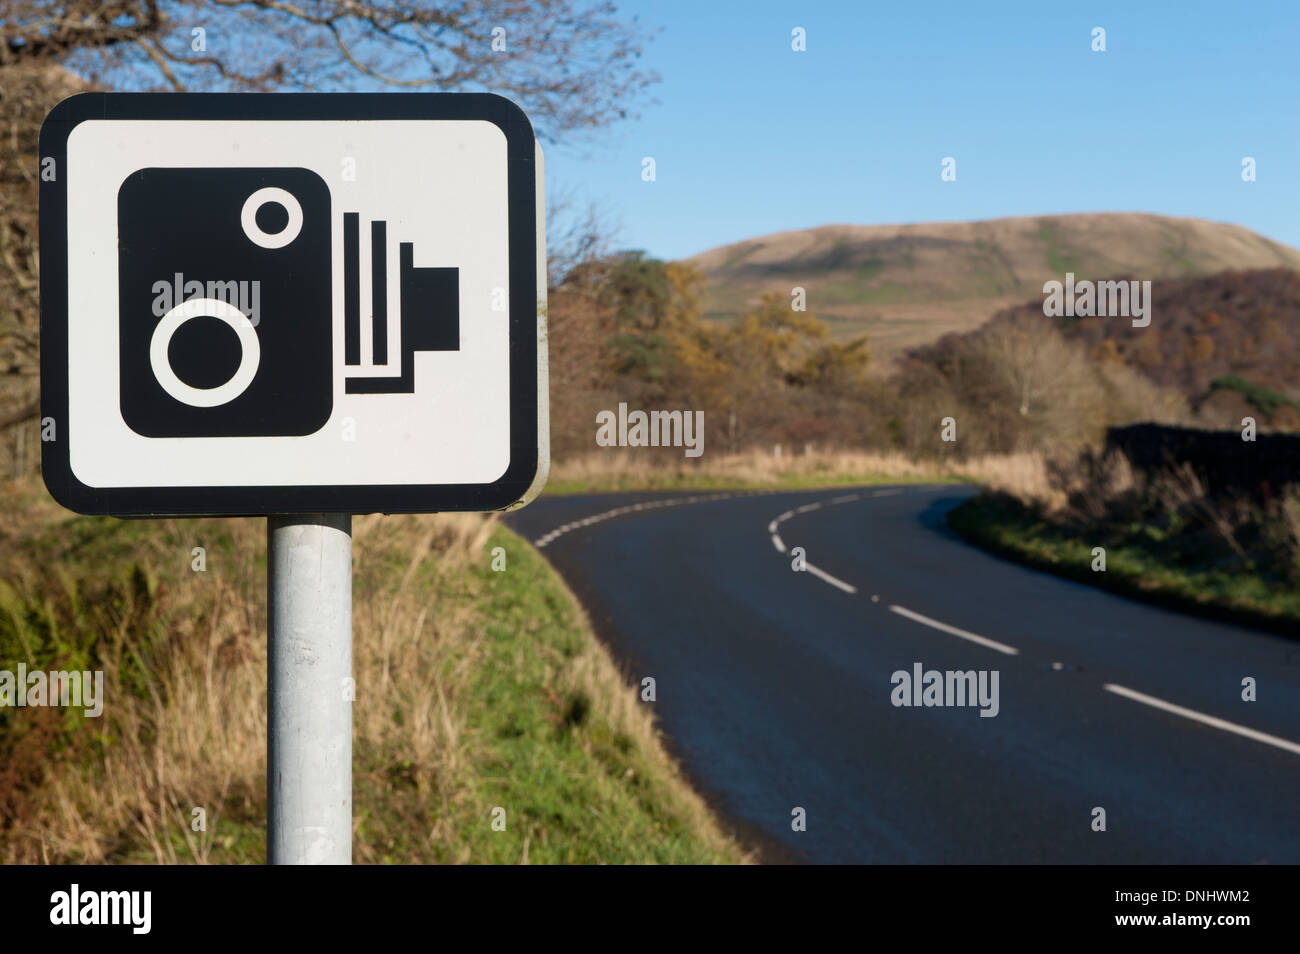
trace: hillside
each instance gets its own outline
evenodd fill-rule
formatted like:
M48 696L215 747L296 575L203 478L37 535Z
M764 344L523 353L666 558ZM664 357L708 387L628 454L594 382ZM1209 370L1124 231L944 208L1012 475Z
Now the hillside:
M1300 252L1236 225L1136 213L1102 213L994 219L980 222L865 226L836 225L777 233L710 250L686 260L706 276L705 316L712 318L730 318L756 303L761 292L771 290L788 296L795 284L807 288L809 310L829 323L837 337L868 333L876 359L887 362L907 348L935 340L946 333L973 330L1001 309L1041 296L1042 283L1072 270L1078 278L1134 277L1144 279L1185 278L1231 269L1284 267L1300 269Z
M1151 326L1137 330L1125 321L1063 319L1055 322L1068 337L1086 343L1089 354L1101 361L1127 365L1156 384L1183 394L1204 425L1235 428L1246 413L1281 429L1300 429L1300 273L1282 268L1223 272L1191 279L1169 279L1152 282ZM1018 321L1031 325L1045 321L1037 302L1028 302L999 315L997 321Z

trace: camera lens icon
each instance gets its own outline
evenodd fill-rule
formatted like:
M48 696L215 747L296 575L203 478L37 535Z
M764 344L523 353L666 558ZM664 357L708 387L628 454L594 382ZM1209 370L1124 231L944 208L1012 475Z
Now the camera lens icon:
M165 314L154 330L150 346L150 362L155 377L159 384L171 397L186 405L205 408L221 406L233 400L243 393L255 378L261 358L260 345L254 325L239 308L219 299L197 298L180 303ZM216 317L226 323L238 336L241 348L241 361L233 376L223 384L212 388L197 388L185 383L175 373L169 360L169 347L173 336L187 321L200 316Z
M302 209L296 198L287 190L276 187L266 187L254 191L244 202L241 212L241 225L247 238L260 247L273 250L282 248L293 242L300 232L304 221ZM269 204L278 204L288 212L288 222L278 233L268 233L257 224L257 213Z

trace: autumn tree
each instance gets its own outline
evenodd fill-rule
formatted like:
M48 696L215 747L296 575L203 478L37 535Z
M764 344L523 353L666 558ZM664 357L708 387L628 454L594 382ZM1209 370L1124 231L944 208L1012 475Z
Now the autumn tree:
M629 251L593 267L599 276L594 279L597 300L610 311L612 323L610 347L614 373L650 386L650 391L659 394L672 387L680 370L680 347L699 320L700 277L691 267L682 264L662 262L639 251Z
M765 294L753 310L729 324L700 322L679 343L677 356L688 373L685 387L724 422L725 446L736 448L783 437L793 440L843 431L844 408L837 405L837 399L862 400L870 354L865 337L843 342L832 341L827 325L810 313L792 310L789 301L777 294Z

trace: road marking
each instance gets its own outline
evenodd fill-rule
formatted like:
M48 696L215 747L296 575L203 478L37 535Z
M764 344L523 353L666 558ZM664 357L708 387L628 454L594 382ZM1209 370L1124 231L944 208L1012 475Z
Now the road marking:
M1144 704L1226 731L1300 755L1300 743L1290 741L1170 703L1116 684L1104 684L1103 689Z
M818 501L800 506L782 513L773 519L767 527L775 549L782 554L787 553L787 547L777 531L780 524L798 515L817 510L825 504L843 503L859 499L857 493L839 497L829 501ZM805 560L804 569L819 579L849 594L857 594L857 588Z
M890 489L888 490L881 490L873 491L871 495L873 497L879 497L890 496L904 493L903 489Z
M828 583L850 594L856 594L857 588L837 578L815 566L805 561L805 567L806 571Z
M1017 655L1020 651L1013 647L979 635L946 624L910 610L898 605L892 605L888 608L893 612L933 628L976 643L1008 655Z
M726 499L770 494L780 492L773 490L729 493L724 492L707 495L698 495L685 498L670 498L654 501L646 501L619 507L564 524L533 540L533 545L540 549L544 548L561 536L576 529L592 525L624 514L663 507L667 507Z

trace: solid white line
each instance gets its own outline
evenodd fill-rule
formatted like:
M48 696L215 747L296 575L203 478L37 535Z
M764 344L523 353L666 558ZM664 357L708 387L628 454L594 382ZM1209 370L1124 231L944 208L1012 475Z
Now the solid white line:
M850 594L856 594L857 588L835 577L813 565L805 562L805 567L806 571L828 583Z
M1103 689L1165 711L1226 731L1300 755L1300 744L1179 706L1116 684L1104 684Z
M943 623L897 605L892 605L888 607L891 611L933 628L976 643L1009 655L1016 655L1020 651L1013 647Z

